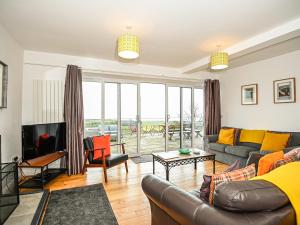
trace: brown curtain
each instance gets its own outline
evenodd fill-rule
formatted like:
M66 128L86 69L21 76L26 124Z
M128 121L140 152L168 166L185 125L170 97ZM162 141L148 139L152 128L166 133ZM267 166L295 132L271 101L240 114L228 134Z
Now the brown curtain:
M219 131L221 127L221 116L220 95L220 87L219 80L212 80L208 79L210 80L205 80L204 86L205 102L205 134L208 135L214 134L218 134Z
M68 174L76 174L80 173L82 168L84 159L83 144L83 107L82 84L82 74L81 69L77 66L72 65L68 65L67 68L65 83L64 108L64 118L66 122L67 131L66 132L66 146L68 153Z

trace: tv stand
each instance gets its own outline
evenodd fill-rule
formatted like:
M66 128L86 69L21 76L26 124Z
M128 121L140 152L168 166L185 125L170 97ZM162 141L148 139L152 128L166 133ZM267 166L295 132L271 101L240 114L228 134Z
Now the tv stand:
M28 179L26 179L19 184L20 188L39 188L44 189L44 185L59 175L65 172L68 169L62 168L48 168L49 164L50 164L64 157L66 157L66 161L67 159L67 152L63 151L52 153L44 156L38 157L37 158L25 161L19 164L19 168L31 168L40 169L40 173L37 174L33 176ZM68 164L67 162L66 165Z

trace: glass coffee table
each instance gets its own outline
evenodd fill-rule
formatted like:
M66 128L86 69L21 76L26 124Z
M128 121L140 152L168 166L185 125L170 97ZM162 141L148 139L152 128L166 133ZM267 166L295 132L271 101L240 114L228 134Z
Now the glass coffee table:
M192 153L186 154L180 154L179 151L160 152L156 153L152 153L153 159L153 174L155 174L155 162L157 162L161 164L165 167L166 173L166 180L169 180L169 173L170 169L175 167L178 166L190 164L194 164L194 168L196 171L197 167L197 163L200 162L208 161L212 161L213 165L213 173L215 173L215 154L207 152L197 149L200 153L198 154L192 152L196 149L192 148L190 149Z

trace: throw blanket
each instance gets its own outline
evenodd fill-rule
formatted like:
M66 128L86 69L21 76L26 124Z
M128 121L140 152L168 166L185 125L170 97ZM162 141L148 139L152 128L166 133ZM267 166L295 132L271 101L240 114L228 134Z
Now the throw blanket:
M297 162L293 162L280 167L264 175L255 177L256 178L252 178L252 180L264 180L272 183L275 185L285 193L288 197L294 209L296 214L297 224L300 224L300 178L299 180L300 174L300 163L298 160Z

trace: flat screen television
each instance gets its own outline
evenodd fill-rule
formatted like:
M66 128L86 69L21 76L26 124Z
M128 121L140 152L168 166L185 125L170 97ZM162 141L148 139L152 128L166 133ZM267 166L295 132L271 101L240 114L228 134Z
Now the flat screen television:
M58 151L62 151L66 149L66 122L60 123L39 124L31 125L22 125L22 160L24 161L36 158L45 155Z

